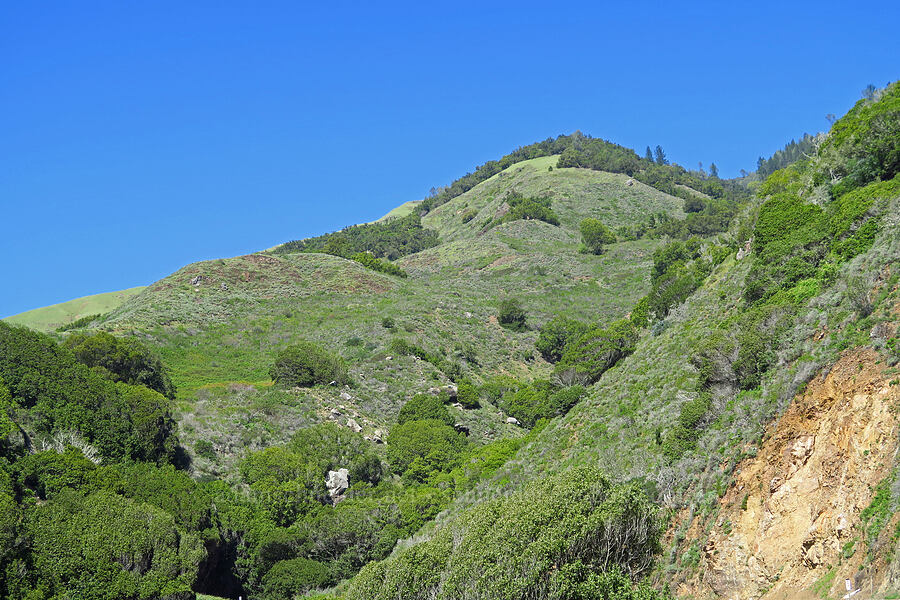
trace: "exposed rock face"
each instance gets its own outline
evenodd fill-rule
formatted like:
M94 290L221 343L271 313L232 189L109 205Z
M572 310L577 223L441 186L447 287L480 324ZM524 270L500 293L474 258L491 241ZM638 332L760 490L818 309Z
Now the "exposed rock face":
M514 417L507 417L505 421L508 424L516 425L520 425L520 422Z
M349 472L347 468L342 468L335 471L329 471L326 480L326 487L334 505L343 500L343 495L349 487Z
M190 285L195 286L199 286L200 284L203 280L203 276L202 275L198 275L196 276L190 280Z
M347 422L347 427L351 429L353 431L357 433L361 432L363 428L353 419L351 417Z
M700 581L679 592L727 598L797 598L837 564L832 595L842 596L845 578L877 589L881 580L864 582L869 576L859 572L866 551L858 549L852 558L840 558L843 546L858 536L859 513L871 503L875 487L890 471L898 445L898 418L895 407L900 399L900 386L891 386L877 353L869 349L847 352L824 377L818 374L770 429L757 455L739 464L734 484L722 499L719 517L704 547ZM722 526L729 520L730 530Z
M739 249L736 256L736 260L741 260L747 256L751 253L752 238L745 242L743 246Z

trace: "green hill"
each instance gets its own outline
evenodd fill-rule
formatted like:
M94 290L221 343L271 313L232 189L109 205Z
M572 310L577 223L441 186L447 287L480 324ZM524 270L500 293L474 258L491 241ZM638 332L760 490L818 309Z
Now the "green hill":
M900 85L865 98L818 140L814 157L784 151L752 197L743 186L674 165L577 132L521 148L374 222L283 244L261 253L189 264L86 323L54 337L0 323L0 590L8 596L72 595L101 585L125 596L292 598L442 598L591 600L742 596L773 598L834 595L842 577L894 595L898 510L900 255Z
M146 288L142 286L120 291L92 295L45 307L31 310L5 318L6 322L17 325L23 325L41 331L53 331L62 326L67 325L81 318L92 315L106 313L120 306L130 298L138 294Z

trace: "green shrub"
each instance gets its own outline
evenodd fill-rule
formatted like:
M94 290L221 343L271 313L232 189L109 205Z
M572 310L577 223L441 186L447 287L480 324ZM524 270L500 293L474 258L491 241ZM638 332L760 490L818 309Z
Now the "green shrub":
M367 252L362 252L350 255L350 259L355 261L372 270L404 278L407 277L407 273L389 261L377 258Z
M555 225L559 226L559 220L557 216L553 211L551 207L551 200L548 198L527 198L517 192L512 192L505 198L505 202L509 205L510 209L501 219L499 223L504 223L517 220L540 220Z
M471 409L477 408L480 406L480 402L478 388L467 379L462 379L456 382L457 386L457 400L464 408Z
M443 402L439 397L428 394L417 394L402 406L398 414L397 420L397 424L400 425L410 421L417 421L429 419L437 420L449 425L453 425L453 420Z
M473 220L478 214L478 210L474 208L469 208L462 213L461 218L461 223L467 223Z
M311 590L323 587L330 581L330 575L328 567L320 562L304 558L296 558L277 562L264 576L262 582L263 591L262 598L266 600L281 600L298 597Z
M366 565L344 593L347 600L386 600L390 598L421 600L428 598L551 598L551 589L557 593L557 598L580 598L565 590L583 583L585 579L571 573L567 582L547 576L577 561L586 566L586 573L610 572L617 567L638 577L648 571L658 550L662 526L655 509L638 485L614 486L596 469L580 467L539 480L509 495L477 504L441 526L428 541L400 550L387 560Z
M216 460L216 454L213 445L210 441L201 439L196 442L194 446L195 452L197 456L210 460Z
M285 348L278 355L270 371L271 378L277 383L284 386L293 386L308 387L318 384L327 384L333 381L340 385L350 382L346 364L342 358L327 351L316 344L304 341Z
M513 298L507 298L502 301L499 308L498 317L498 321L500 325L513 331L524 331L526 328L526 315L518 300Z
M176 394L176 390L160 358L142 343L135 338L117 338L104 331L92 335L82 334L71 334L64 342L64 346L71 350L79 362L93 368L114 381L143 386L156 391L174 401Z
M381 324L383 328L388 329L394 329L395 327L395 320L391 317L384 317L382 320Z
M124 598L159 597L190 592L201 562L207 556L202 543L195 535L178 531L172 516L152 506L106 492L99 492L88 495L65 491L44 506L36 507L28 520L27 531L32 543L33 574L49 596L111 600Z
M387 440L387 457L394 473L404 473L418 458L429 471L450 470L467 445L466 438L444 422L436 419L410 421L397 425L391 430Z
M581 221L580 226L580 230L584 247L587 252L597 255L602 254L605 245L615 243L616 239L615 234L598 219L588 218Z
M535 347L548 362L555 363L559 361L562 356L566 345L589 329L588 324L560 315L550 320L541 328L540 333L535 343Z
M615 365L618 361L634 351L638 337L637 331L631 321L621 320L615 322L607 328L593 327L567 345L562 357L553 372L565 383L570 384L578 383L584 385L597 381L604 372Z

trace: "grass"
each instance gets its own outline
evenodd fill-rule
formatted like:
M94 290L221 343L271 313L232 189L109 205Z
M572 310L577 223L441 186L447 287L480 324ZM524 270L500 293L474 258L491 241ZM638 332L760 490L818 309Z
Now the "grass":
M406 202L394 208L386 214L372 222L378 222L383 221L389 218L402 217L409 215L421 204L421 200L415 200Z
M554 209L562 219L559 227L538 221L516 221L500 224L481 236L475 228L465 232L445 224L439 214L428 226L437 227L445 243L396 262L410 275L405 280L367 270L355 262L324 254L253 255L194 263L157 282L109 314L101 326L121 334L136 334L159 350L179 389L178 415L180 435L188 447L205 438L221 451L217 461L197 460L201 471L226 477L245 447L256 448L283 442L297 429L328 418L330 409L343 405L368 432L387 431L402 403L414 394L449 382L446 376L429 363L410 357L391 356L387 349L396 336L461 365L465 374L477 382L501 373L523 378L548 377L552 368L533 348L540 326L559 313L602 324L622 317L648 291L651 256L660 240L643 240L613 244L600 256L579 253L581 217L605 215L613 226L626 222L634 211L663 209L679 215L681 202L651 189L626 185L628 178L580 169L546 170L553 160L541 159L518 164L435 211L442 214L463 202L480 202L514 188L530 192L550 187L566 194L554 197ZM325 387L316 390L286 391L264 387L273 357L283 346L301 340L313 340L342 354L350 364L354 385L349 391ZM473 411L457 411L455 418L469 427L472 439L483 441L523 434L492 406ZM528 330L510 333L495 322L500 301L509 295L519 299L528 316ZM386 316L396 321L393 330L381 326ZM341 399L341 392L350 393L352 401Z
M24 312L4 319L8 323L16 325L23 325L42 332L51 332L59 327L73 322L78 319L89 315L106 313L120 306L129 299L143 291L146 287L135 287L129 289L87 296L61 303Z

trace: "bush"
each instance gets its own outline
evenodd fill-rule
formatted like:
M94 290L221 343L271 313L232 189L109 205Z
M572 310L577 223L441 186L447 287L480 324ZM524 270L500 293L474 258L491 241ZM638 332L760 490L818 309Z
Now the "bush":
M384 317L382 320L381 324L383 328L388 329L394 329L395 327L395 320L391 317Z
M453 421L446 407L443 402L439 397L428 394L416 394L413 398L406 402L400 409L397 419L397 424L401 425L407 422L431 419L440 421L445 424L452 425Z
M436 419L409 421L394 427L389 434L387 441L387 458L394 472L402 474L418 459L430 471L450 470L467 445L466 438L444 422Z
M583 243L586 251L597 255L602 254L605 245L615 243L616 239L615 234L598 219L588 218L581 221L580 228Z
M198 440L194 446L196 455L209 460L216 460L216 454L212 443L207 440Z
M350 381L345 361L340 357L330 353L316 344L309 342L300 342L282 350L278 355L270 371L271 378L277 383L284 386L293 386L308 387L318 384L327 384L333 381L340 386Z
M398 276L403 278L407 277L407 273L389 261L377 258L367 252L359 252L351 255L349 258L361 264L367 268L390 275Z
M176 390L160 358L142 343L135 338L117 338L106 332L100 332L93 335L81 334L73 334L64 341L64 346L71 350L79 362L93 368L98 372L117 382L144 386L156 391L174 401L176 394Z
M589 325L564 316L556 316L543 326L535 343L535 347L547 362L555 363L559 361L562 356L566 345L589 329Z
M555 585L550 575L579 560L589 573L606 572L618 567L638 577L648 571L657 552L662 528L656 509L637 485L613 486L597 469L577 467L560 474L544 478L508 495L479 503L443 524L428 541L397 551L387 560L367 565L350 584L345 595L346 600L386 600L392 598L419 600L431 598L552 598L550 590L562 591L563 585ZM570 574L569 582L577 586L583 579ZM554 597L575 600L581 597L570 593Z
M565 383L570 384L576 383L584 385L597 381L604 372L613 366L620 360L634 351L638 337L637 331L631 321L621 320L604 329L595 326L567 345L565 352L553 372Z
M511 330L520 332L526 330L526 315L518 300L509 297L501 302L498 315L498 322L504 327Z
M265 575L262 580L263 592L262 597L266 600L283 600L298 597L311 590L323 587L330 581L329 567L320 562L304 558L294 558L294 559L278 561Z
M478 408L480 405L478 388L466 379L457 380L457 400L464 408L471 409Z
M540 220L555 225L559 226L559 220L556 214L552 211L550 198L527 198L517 192L513 192L505 198L505 202L509 205L510 209L501 219L499 223L504 223L516 220Z

